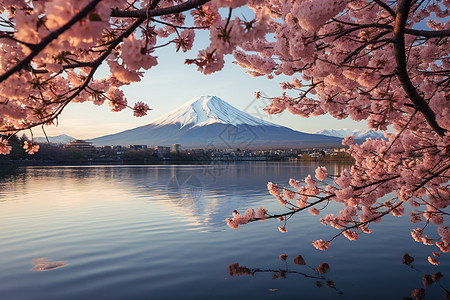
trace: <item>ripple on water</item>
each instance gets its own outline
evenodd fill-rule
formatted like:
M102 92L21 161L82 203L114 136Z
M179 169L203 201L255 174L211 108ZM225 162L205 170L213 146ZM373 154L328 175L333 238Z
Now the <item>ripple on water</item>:
M289 178L304 178L316 165L261 163L224 166L154 166L50 167L22 168L9 177L0 178L0 264L0 299L146 299L150 298L169 299L292 298L298 295L307 299L352 299L399 298L407 296L421 284L422 273L401 264L402 254L407 251L416 258L416 268L431 274L438 270L419 260L429 255L430 249L413 242L409 235L410 226L407 218L387 218L371 228L375 231L352 242L338 237L327 252L317 251L310 245L313 239L328 239L337 233L334 229L320 225L317 217L305 213L296 215L287 224L288 233L282 234L278 231L279 221L267 221L248 224L237 230L228 229L224 221L235 208L242 212L249 208L257 208L262 204L274 211L282 211L275 200L266 190L267 181L287 184ZM325 277L345 294L341 297L324 280L322 288L315 286L315 280L290 272L285 278L272 279L272 272L257 272L253 275L230 276L226 268L234 262L251 269L276 270L283 268L294 271L315 273L314 269L324 261L331 267ZM427 299L443 299L437 284L427 288ZM179 181L194 174L198 181L185 183L178 191L174 190L174 178ZM307 265L303 266L295 265L291 260L301 253ZM447 276L450 272L449 266L443 264L439 269ZM281 262L278 256L283 253L288 255L287 262ZM197 187L201 185L201 189L190 190L189 184Z

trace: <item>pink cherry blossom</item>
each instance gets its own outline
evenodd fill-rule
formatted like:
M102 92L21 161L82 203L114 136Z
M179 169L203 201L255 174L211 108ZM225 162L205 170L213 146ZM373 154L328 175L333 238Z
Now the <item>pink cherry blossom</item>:
M327 172L326 168L324 167L317 167L315 171L315 176L318 180L322 181L326 179L328 175Z
M281 226L283 227L279 226L278 228L280 232L286 233L287 232L287 228L286 230L285 226Z
M30 155L31 155L38 151L40 146L32 143L28 143L28 141L24 141L23 149Z
M181 49L184 53L192 48L195 36L195 31L190 29L185 29L187 30L184 30L180 33L179 38L173 40L176 46L176 51L178 51Z
M338 216L324 218L319 222L333 227L353 240L360 231L367 232L370 223L378 223L388 214L403 216L405 207L402 202L411 204L417 213L410 214L411 223L420 222L419 211L428 224L424 229L413 230L412 235L416 241L446 249L449 240L444 228L450 202L450 191L448 186L450 153L450 102L448 82L450 63L448 56L449 0L427 1L418 6L410 1L334 0L272 1L217 0L213 1L160 1L156 7L148 9L148 3L138 0L131 6L125 1L113 0L75 1L71 0L25 1L0 0L0 11L5 19L0 48L0 154L8 154L12 147L6 142L14 133L55 123L69 103L91 102L96 105L109 104L115 113L129 107L135 116L144 116L149 109L142 101L128 107L128 95L121 87L142 80L146 71L158 64L157 55L159 51L186 52L185 63L207 75L223 69L227 55L250 76L282 81L280 95L267 96L260 92L255 93L255 98L269 100L265 112L270 114L291 113L299 117L314 117L326 114L339 120L348 118L365 124L369 130L384 131L384 138L358 140L352 135L341 141L355 162L351 168L334 174L322 167L315 169L315 180L311 175L302 180L290 179L289 188L269 183L267 188L286 212L269 216L266 209L248 210L243 216L236 212L227 221L232 228L260 219L281 217L285 221L307 209L314 213L331 203L342 206ZM423 233L437 229L441 241L429 238ZM38 150L38 145L26 143L25 150L31 154ZM197 38L196 30L204 30L210 39ZM312 242L318 248L325 250L330 242ZM198 54L191 53L194 41L200 42ZM335 181L325 188L322 181L329 177ZM356 227L351 231L346 231L349 224ZM245 7L243 11L229 8Z
M313 240L312 244L315 248L321 250L325 251L329 248L330 244L330 241L324 241L321 239L318 240L314 241Z
M449 242L450 244L450 227L446 226L439 226L437 232L438 230L438 233L444 242L448 244Z
M355 137L351 135L352 136L349 136L343 139L342 144L348 146L354 143L354 141Z
M151 110L148 105L142 102L137 102L133 108L134 114L134 116L139 117L141 117L147 115L147 111L150 110Z
M12 148L8 145L8 141L3 139L3 138L0 137L0 154L5 155L9 154Z
M320 211L316 208L314 207L308 210L308 212L309 212L313 215L319 215L320 213Z
M278 187L271 182L268 182L267 187L270 193L271 194L275 196L279 196L280 195L280 191L279 191Z
M267 210L262 206L260 206L257 210L255 214L255 217L261 219L261 220L265 220L267 218L266 213L267 215Z
M436 259L438 258L433 258L430 256L428 256L428 260L431 264L435 265L439 265L440 262Z

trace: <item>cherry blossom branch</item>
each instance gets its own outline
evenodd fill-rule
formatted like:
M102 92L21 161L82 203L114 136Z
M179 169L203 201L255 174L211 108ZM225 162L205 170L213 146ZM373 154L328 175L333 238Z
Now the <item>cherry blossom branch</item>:
M381 0L374 0L374 2L386 10L394 19L396 18L396 14L394 10L387 4L385 3Z
M0 83L7 79L13 74L27 67L31 63L32 59L38 55L44 48L57 38L63 33L69 29L77 22L83 18L91 11L95 8L95 6L102 0L93 0L76 14L73 18L64 25L58 29L52 32L43 39L40 43L29 46L32 51L28 56L19 62L12 68L0 76Z
M348 22L336 19L331 19L335 22L340 23L346 25L353 26L353 28L345 29L344 31L338 32L340 35L345 35L351 32L362 29L369 28L376 28L392 30L394 29L394 26L387 24L380 23L360 24ZM409 28L404 28L404 33L417 36L428 38L441 38L450 36L450 29L436 30L421 30Z
M403 204L404 202L402 201L391 207L386 211L382 212L377 216L367 221L358 223L352 226L348 227L346 227L344 231L350 229L356 228L370 223L388 214ZM441 174L445 172L450 169L450 165L447 165L447 166L440 170L439 171L423 181L421 184L416 187L413 191L416 191L423 187L423 186L431 180L437 177ZM441 211L439 211L443 213L445 212ZM342 232L341 233L337 235L337 236L341 234ZM332 238L334 239L336 236Z
M304 210L331 199L337 195L335 193L331 193L330 195L323 197L319 198L319 200L309 203L304 207L299 208L291 210L291 211L284 213L272 215L267 216L266 219L270 219L282 217L290 216L296 213ZM361 186L352 188L353 191L358 191L374 185L379 185L388 181L399 178L400 176L401 175L397 175L374 182ZM305 196L311 197L315 195L305 195L301 193L288 190L288 191L304 196ZM249 223L252 222L261 220L261 218L253 218L248 221Z
M408 19L408 15L411 5L411 0L399 0L398 6L397 15L393 32L394 48L394 54L397 65L397 76L402 85L402 86L406 93L417 109L423 114L431 128L440 136L444 136L446 130L438 125L435 114L424 100L419 94L409 78L406 65L405 43L404 38L405 27Z
M99 57L96 60L89 63L89 67L93 67L84 81L81 85L66 92L67 93L74 92L62 101L58 101L57 103L61 104L56 110L49 115L44 118L41 122L25 125L20 129L29 129L38 125L45 124L52 121L59 116L65 107L86 88L91 81L95 73L98 68L102 63L111 53L113 49L123 41L123 39L127 37L135 31L145 20L145 18L139 18L126 30L117 38L111 43L106 51Z
M207 29L210 27L208 26L179 26L175 25L159 20L152 18L150 18L150 20L155 22L158 23L169 26L174 28L181 29L192 29L190 30L199 29Z
M129 11L123 11L116 9L111 10L111 17L128 18L147 18L157 16L179 13L205 4L212 0L190 0L181 4L174 6L164 8L152 9L144 9Z

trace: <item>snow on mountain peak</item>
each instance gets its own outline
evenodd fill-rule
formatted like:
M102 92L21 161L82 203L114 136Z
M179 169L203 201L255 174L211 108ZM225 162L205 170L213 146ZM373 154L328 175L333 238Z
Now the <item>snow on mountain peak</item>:
M167 125L180 124L182 128L188 125L195 127L199 127L216 123L236 125L240 125L244 124L252 126L258 126L262 125L269 126L275 126L279 127L279 125L264 121L248 114L232 106L216 96L200 96L192 99L173 111L157 119L150 124L161 126Z
M345 128L341 128L343 129L328 129L320 130L313 133L315 134L319 134L329 136L339 137L344 138L351 135L355 136L356 139L377 138L384 138L383 132L379 132L372 130L366 130L356 129L352 130Z

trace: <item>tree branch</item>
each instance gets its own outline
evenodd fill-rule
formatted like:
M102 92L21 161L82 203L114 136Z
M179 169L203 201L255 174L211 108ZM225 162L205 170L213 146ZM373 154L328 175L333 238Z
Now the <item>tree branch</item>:
M387 11L394 19L396 18L396 14L394 10L387 4L385 3L381 0L374 0L375 4L376 3Z
M164 15L179 13L202 5L210 1L211 0L189 0L181 4L175 6L155 9L148 8L144 9L129 11L121 11L117 9L111 9L111 17L117 17L121 18L125 17L134 18L138 18L145 17L145 18Z
M446 130L442 128L437 124L435 114L418 92L410 80L407 70L404 35L409 11L411 7L411 0L399 0L398 5L397 16L395 22L393 33L393 37L394 55L396 60L397 66L396 70L397 76L404 90L417 109L423 114L431 128L440 136L444 136Z
M435 30L437 31L431 30L419 30L415 29L405 28L405 33L418 36L422 36L428 38L450 37L450 29L442 30Z
M450 29L440 30L420 30L409 28L404 28L404 33L416 36L419 36L427 38L435 38L450 37ZM355 26L355 28L347 29L346 28L343 32L339 32L339 36L343 36L350 32L361 29L368 28L382 28L392 30L394 29L394 26L387 24L376 23L366 24L360 24L348 22L336 19L332 19L332 20L342 24L351 26Z
M2 82L9 78L11 75L21 70L30 64L33 58L37 56L44 48L57 38L63 33L69 29L77 22L83 18L91 11L95 8L95 6L102 0L93 0L81 10L68 22L63 26L56 30L52 32L47 36L39 43L28 47L33 50L26 58L22 60L18 63L12 68L0 76L0 82Z

